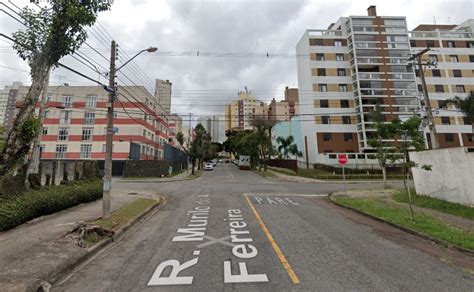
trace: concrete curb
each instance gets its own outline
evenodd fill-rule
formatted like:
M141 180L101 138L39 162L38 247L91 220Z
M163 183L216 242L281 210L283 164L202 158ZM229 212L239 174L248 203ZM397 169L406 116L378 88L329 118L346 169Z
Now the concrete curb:
M440 245L446 248L452 249L466 254L474 258L474 250L470 250L466 248L448 243L442 240L420 232L410 228L393 223L386 220L369 214L352 207L341 204L333 200L331 195L328 197L329 201L334 204L338 206L355 212L364 216L386 224L408 233Z
M120 239L124 235L127 230L144 220L149 215L154 211L163 205L166 201L163 197L159 196L157 202L153 205L149 207L144 211L128 223L118 230L114 231L114 233L111 238L107 238L99 242L95 245L87 249L86 253L82 256L64 265L67 265L51 275L50 279L44 280L37 284L38 286L29 288L28 291L49 291L49 287L44 287L44 286L52 283L54 285L66 276L71 273L80 265L101 251L114 242Z

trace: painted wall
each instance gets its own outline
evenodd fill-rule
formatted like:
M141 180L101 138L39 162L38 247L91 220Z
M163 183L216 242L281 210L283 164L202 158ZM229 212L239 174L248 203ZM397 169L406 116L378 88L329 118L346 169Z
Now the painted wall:
M468 152L466 147L459 147L457 148L439 149L410 153L410 159L414 161L419 165L432 165L432 171L427 171L420 168L413 168L413 173L415 186L417 193L457 203L474 206L474 152Z

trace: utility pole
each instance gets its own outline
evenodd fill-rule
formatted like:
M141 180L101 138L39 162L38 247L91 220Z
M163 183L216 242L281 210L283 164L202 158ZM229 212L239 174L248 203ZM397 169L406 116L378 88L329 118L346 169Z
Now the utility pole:
M102 218L107 218L110 216L111 196L112 165L113 141L113 124L114 112L115 90L115 78L116 70L115 66L116 54L116 42L112 40L111 45L110 65L109 78L109 90L107 108L107 126L106 143L105 164L104 168L103 189L103 196L102 200L103 204L103 213Z
M429 47L411 56L410 60L415 60L418 67L422 84L422 88L424 97L424 101L427 112L426 117L428 121L429 133L430 131L431 149L435 149L439 148L439 142L435 125L430 101L424 73L423 69L423 65L421 60L421 56L426 52L431 51Z

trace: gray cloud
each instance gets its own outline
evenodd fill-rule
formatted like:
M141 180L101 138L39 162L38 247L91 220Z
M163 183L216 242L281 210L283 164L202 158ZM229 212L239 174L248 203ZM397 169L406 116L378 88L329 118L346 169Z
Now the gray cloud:
M460 23L474 14L472 1L373 1L191 1L121 0L116 2L110 11L100 16L99 20L119 44L121 49L131 53L154 44L159 47L159 54L141 55L135 63L151 78L170 79L173 83L173 110L182 113L223 113L223 107L212 107L198 106L204 104L224 105L225 101L235 98L238 90L243 90L244 86L254 89L258 98L268 100L274 97L281 98L285 86L297 86L296 63L295 58L264 58L265 53L293 54L297 42L307 28L325 28L341 16L364 15L369 4L378 4L379 15L407 15L410 30L420 23L432 23L434 15L439 23L447 23L449 16L451 23ZM168 56L165 52L198 52L203 52L244 54L249 53L262 53L259 57L252 56L242 57ZM0 54L0 65L28 70L26 65L11 52L1 49ZM26 73L0 68L1 81L29 80ZM54 72L53 82L68 80L85 81L61 68ZM2 15L0 22L3 32L11 32L18 28L14 21ZM88 42L108 56L105 46L94 36L98 33L93 31ZM129 70L123 71L138 84L145 83L151 90L154 85L147 79L138 78ZM92 76L99 76L68 57L63 62L73 65ZM107 68L106 62L94 54L90 56ZM88 56L91 50L83 50Z

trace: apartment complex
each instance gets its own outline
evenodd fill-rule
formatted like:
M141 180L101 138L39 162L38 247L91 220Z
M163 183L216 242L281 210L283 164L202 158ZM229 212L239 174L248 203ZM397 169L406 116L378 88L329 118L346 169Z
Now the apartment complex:
M302 138L307 140L308 163L318 162L332 164L337 163L337 153L349 153L349 163L375 163L369 153L374 152L367 143L374 135L370 114L378 104L381 108L384 120L388 122L395 118L403 120L420 111L421 101L417 77L414 68L408 60L411 54L419 51L432 43L426 43L427 39L437 43L436 53L444 62L446 54L458 55L459 61L455 63L449 57L444 64L438 63L439 69L431 70L426 68L430 96L435 99L444 100L462 92L463 85L465 93L472 89L473 80L472 75L473 63L468 62L468 55L474 55L474 49L468 47L472 37L472 28L468 26L449 26L450 33L446 33L445 27L436 27L422 26L418 29L431 29L430 33L418 31L408 32L405 17L378 16L375 6L370 6L367 16L342 17L326 29L307 30L296 46L300 110L305 119L301 119ZM445 125L448 119L442 117L442 110L437 118L440 139L451 138L450 134L469 143L469 134L464 137L462 133L470 133L460 119L450 118L454 116L461 117L460 112L450 111L449 119L450 125ZM461 145L453 137L454 142L440 144L444 147ZM432 93L441 88L442 84L447 94L436 95ZM448 40L458 48L448 48ZM438 70L441 77L431 77L432 72L438 76ZM464 76L459 78L459 70Z
M426 83L431 105L435 112L435 119L438 141L441 148L464 146L474 146L472 128L461 112L457 111L452 105L445 102L455 96L464 97L474 90L474 20L470 19L459 25L420 25L409 33L411 49L413 53L429 47L430 51L423 55L422 62L436 65L424 71ZM422 95L422 88L418 70L416 70L418 89ZM430 133L425 129L429 146L431 147Z
M168 80L164 80L156 79L155 82L155 96L158 100L158 103L160 107L164 110L164 113L169 114L171 113L171 98L172 90L171 92L172 83Z
M12 84L4 87L4 89L0 90L0 125L3 125L5 129L5 133L8 133L12 126L12 120L14 116L15 112L16 105L16 100L20 87L23 87L21 82L13 82Z
M41 138L41 159L90 159L101 160L105 159L106 120L108 94L103 88L95 86L49 86ZM158 100L142 86L118 86L118 99L114 104L114 117L113 160L125 160L130 159L141 160L162 159L164 155L164 146L168 141L169 137L168 124L158 104ZM10 94L16 95L16 107L18 107L29 90L29 86L18 86L14 89L10 89ZM14 117L14 111L12 117L6 124L10 124Z
M256 99L252 96L250 92L246 91L244 92L239 92L238 98L226 105L225 110L225 131L232 130L251 130L254 126L254 122L255 118L261 118L268 119L268 105L261 101Z
M201 124L205 129L207 133L211 134L211 141L214 142L221 142L220 139L220 120L218 116L202 116L197 119L197 124Z
M269 105L268 116L269 120L276 121L289 121L295 116L299 114L299 96L297 88L292 88L286 87L284 93L284 100L280 101L276 101L274 97Z

